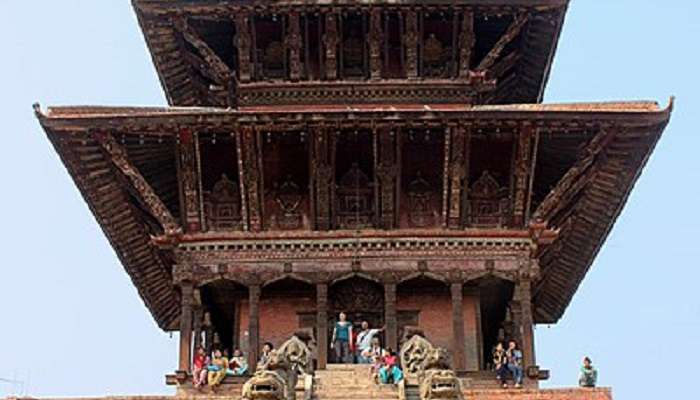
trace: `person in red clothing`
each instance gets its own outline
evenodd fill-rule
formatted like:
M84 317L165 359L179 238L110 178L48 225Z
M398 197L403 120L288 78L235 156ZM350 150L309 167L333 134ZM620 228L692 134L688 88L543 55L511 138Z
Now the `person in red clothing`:
M200 388L206 384L207 374L207 363L208 365L205 349L202 347L198 347L193 360L193 366L192 375L193 383L196 388Z
M381 384L390 384L388 383L398 384L403 378L403 373L399 366L398 358L395 352L389 347L385 352L382 362L382 366L379 370L379 376Z

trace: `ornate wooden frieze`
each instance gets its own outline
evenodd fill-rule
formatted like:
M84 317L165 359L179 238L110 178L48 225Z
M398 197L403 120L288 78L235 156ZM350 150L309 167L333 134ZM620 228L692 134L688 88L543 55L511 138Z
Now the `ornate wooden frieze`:
M471 137L470 130L461 125L452 128L445 134L450 137L445 142L445 150L446 166L445 171L446 177L444 180L446 184L444 191L445 200L443 202L446 219L445 223L448 228L453 229L461 228L464 224L465 202L468 192L468 186L466 182L469 173L468 169L469 165L470 141Z
M273 260L329 259L355 258L359 253L366 257L443 257L448 258L516 254L523 252L529 254L532 243L531 238L419 238L396 238L389 240L385 238L353 238L334 240L317 238L308 240L298 239L269 239L254 242L243 240L238 241L206 242L182 245L182 254L196 256L198 262L217 262L227 260L248 260L252 261ZM215 246L216 251L211 251L210 246Z
M326 79L333 80L337 78L337 71L338 67L337 58L337 52L339 40L338 31L338 14L335 12L327 12L325 15L325 32L322 39L324 47L325 61L325 75Z
M369 43L369 57L370 77L373 79L381 79L381 68L382 64L381 59L381 45L383 37L382 28L382 15L381 8L375 7L370 10L370 22L368 39Z
M398 147L398 135L391 129L382 129L375 132L375 139L377 147L376 168L376 174L379 188L377 192L379 197L378 205L377 209L381 228L386 229L392 229L396 226L398 210L397 197L399 180Z
M242 216L245 230L260 231L262 228L262 206L263 202L262 193L262 173L260 151L261 151L259 134L254 128L247 126L242 126L236 134L237 140L237 150L242 202Z
M315 127L312 133L313 144L311 150L312 150L311 175L312 173L311 195L313 207L314 230L329 230L332 226L332 204L334 203L335 151L335 136L323 127Z
M180 131L177 151L180 186L181 206L183 223L188 232L197 231L202 229L200 194L198 152L198 135L188 130L184 129Z
M290 78L293 82L299 80L301 75L301 61L302 43L299 11L290 11L289 15L288 30L286 39L286 43L289 54L289 70Z
M532 125L523 125L517 137L516 151L513 168L513 207L512 205L513 226L523 226L528 202L530 183L530 179L532 174L535 130Z
M405 21L405 31L403 41L404 47L406 75L410 79L415 79L418 75L418 43L419 39L418 20L417 12L411 8L403 14Z
M469 78L472 55L475 42L474 25L474 15L472 9L464 9L462 15L461 31L459 35L459 77L464 79Z
M242 10L235 14L235 25L236 33L234 39L234 45L237 49L238 53L238 66L239 80L242 82L247 82L251 80L252 72L251 54L252 46L252 41L249 12Z
M94 135L97 141L99 142L107 156L118 170L125 176L138 194L138 199L142 204L160 224L166 234L174 234L181 231L181 227L161 199L150 185L133 164L129 160L125 149L116 141L112 135L103 132L99 132Z

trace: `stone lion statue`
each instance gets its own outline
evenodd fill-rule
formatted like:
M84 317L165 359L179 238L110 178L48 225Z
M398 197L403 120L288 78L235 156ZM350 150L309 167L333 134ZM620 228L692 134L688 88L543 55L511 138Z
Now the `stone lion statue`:
M455 372L451 369L449 357L446 349L435 347L426 339L420 335L414 335L405 342L401 349L400 355L402 366L407 377L417 380L421 400L462 400L461 383Z
M277 349L272 351L266 362L258 365L256 372L243 386L242 395L244 399L251 400L295 400L295 390L299 374L310 375L312 366L312 353L306 344L296 336L292 336Z

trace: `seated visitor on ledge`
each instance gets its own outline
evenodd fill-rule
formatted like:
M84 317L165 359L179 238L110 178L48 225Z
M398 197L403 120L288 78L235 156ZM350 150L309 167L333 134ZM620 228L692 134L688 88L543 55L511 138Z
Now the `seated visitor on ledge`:
M505 350L502 342L498 342L493 352L493 363L496 374L496 378L504 388L507 388L507 384L506 381L508 373L506 350Z
M207 381L207 376L208 372L207 367L209 365L210 359L206 354L206 350L201 346L197 348L195 355L193 359L193 367L192 374L193 384L197 389L205 385Z
M523 379L523 368L522 364L523 356L522 351L518 347L516 340L510 340L508 346L508 350L506 351L507 367L512 376L515 383L514 386L518 388L522 387Z
M383 384L390 384L388 383L399 384L403 379L403 373L399 366L398 362L398 358L395 352L389 347L384 353L382 360L382 364L378 371L379 377L379 381Z
M584 387L589 387L591 388L596 386L597 378L597 371L592 365L592 360L588 357L584 357L583 361L583 365L581 368L579 379L579 386Z
M209 386L213 388L221 384L226 375L228 364L228 360L222 356L222 352L218 349L214 351L212 360L210 365L207 367L208 371L207 381Z
M229 360L228 367L226 374L228 376L242 376L248 373L248 363L241 350L237 349L233 353L233 357Z
M273 350L274 350L274 346L269 342L265 342L262 347L262 351L259 358L258 365L259 367L262 366L266 365L270 357Z

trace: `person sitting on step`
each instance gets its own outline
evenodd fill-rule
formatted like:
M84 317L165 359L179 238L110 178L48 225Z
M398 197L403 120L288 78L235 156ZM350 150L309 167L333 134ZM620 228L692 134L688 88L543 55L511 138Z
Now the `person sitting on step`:
M504 348L503 343L499 341L496 346L493 352L493 363L496 374L496 379L504 388L507 387L506 379L508 374L506 351Z
M516 388L521 388L523 381L523 364L522 366L523 356L522 351L518 347L516 340L510 340L508 346L506 353L507 367L512 376L515 383L514 386Z
M399 366L398 362L398 358L395 352L390 348L385 351L382 363L382 365L379 370L379 379L382 384L390 384L388 383L399 384L403 379L403 373Z
M207 366L209 362L209 357L206 356L206 350L201 346L197 348L196 353L193 359L193 367L192 374L193 384L195 388L199 388L206 384L207 380L207 372L208 374Z
M597 370L593 367L591 359L588 357L584 357L583 361L583 365L581 368L579 379L579 386L592 388L596 386L597 378Z
M261 354L260 355L258 363L258 366L262 366L266 364L268 361L270 357L271 353L274 349L274 346L269 342L265 342L263 345Z
M248 373L248 364L246 359L240 349L235 349L233 353L233 357L229 361L229 366L227 370L227 376L242 376Z
M207 380L208 384L212 389L217 386L221 384L225 377L228 364L228 360L224 357L219 349L216 349L213 354L213 357L211 363L208 367L208 375Z
M332 335L331 344L332 349L334 349L336 358L336 362L343 363L352 363L352 355L350 351L351 338L353 337L352 332L352 323L348 321L345 312L339 312L339 319L335 324Z

